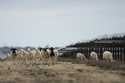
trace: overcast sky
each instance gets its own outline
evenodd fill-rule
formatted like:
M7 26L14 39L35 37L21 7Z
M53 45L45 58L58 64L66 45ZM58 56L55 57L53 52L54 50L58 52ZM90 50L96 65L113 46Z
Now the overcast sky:
M45 46L49 44L51 46L63 46L80 41L91 39L96 37L100 35L116 33L121 33L125 32L125 0L0 0L0 46Z

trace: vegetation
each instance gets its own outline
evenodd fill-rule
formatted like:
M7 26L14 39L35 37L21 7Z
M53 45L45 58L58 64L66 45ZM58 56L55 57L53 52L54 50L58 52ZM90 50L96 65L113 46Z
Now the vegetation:
M105 63L101 64L95 62L95 63L90 61L86 62L81 62L80 64L77 60L73 59L60 58L57 64L48 66L49 65L42 64L42 62L35 62L29 61L27 62L15 60L9 60L1 61L0 64L0 83L124 83L125 81L125 72L124 70L118 68L121 67L114 64ZM111 68L111 67L115 66L113 65L117 66L116 69Z

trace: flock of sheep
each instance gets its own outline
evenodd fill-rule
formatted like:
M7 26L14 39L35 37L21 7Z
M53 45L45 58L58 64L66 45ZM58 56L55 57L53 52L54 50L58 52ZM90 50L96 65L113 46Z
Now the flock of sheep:
M24 49L20 49L12 48L8 54L8 59L13 58L15 60L19 60L23 61L21 60L26 61L42 61L46 63L53 64L55 64L57 60L57 58L59 55L59 54L58 50L51 47L52 48L31 48L33 49L29 48L25 49L24 51Z
M103 60L105 60L107 62L113 62L113 54L109 51L104 51L102 55L103 55ZM97 53L93 51L93 52L90 53L90 58L89 56L90 60L97 61L99 60L98 55ZM82 53L81 54L80 52L76 54L76 58L80 60L81 61L86 61L87 60L86 56Z
M59 51L57 49L50 47L52 48L32 48L34 49L28 48L24 50L25 49L20 49L12 48L9 53L8 56L9 59L10 57L14 59L14 60L33 61L42 61L44 63L54 64L56 63L58 58L60 55ZM104 51L102 55L103 55L103 60L107 61L108 62L113 62L113 54L109 51ZM86 61L88 60L86 56L85 57L84 53L79 52L77 53L76 54L76 59L80 60L81 61ZM97 61L99 60L98 55L96 52L92 51L90 54L89 59L93 61Z

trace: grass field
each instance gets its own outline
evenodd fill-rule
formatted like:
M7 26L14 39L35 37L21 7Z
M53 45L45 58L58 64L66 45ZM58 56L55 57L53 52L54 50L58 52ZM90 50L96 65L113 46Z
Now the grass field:
M39 62L29 62L25 63L24 61L15 61L11 60L9 61L5 60L7 61L1 61L0 64L0 83L125 83L125 70L120 68L116 69L110 68L108 67L112 65L108 65L107 69L103 66L90 64L90 62L86 64L82 63L83 64L78 63L74 63L70 60L61 60L56 63L58 64L47 66L49 65L45 65Z

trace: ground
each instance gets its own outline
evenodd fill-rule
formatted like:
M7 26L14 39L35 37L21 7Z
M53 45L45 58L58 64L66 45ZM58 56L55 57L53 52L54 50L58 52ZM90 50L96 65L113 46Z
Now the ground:
M97 66L90 66L86 64L81 64L69 62L59 61L58 60L57 64L53 65L46 65L39 62L30 62L26 63L22 61L23 62L13 61L1 61L0 64L0 83L125 83L125 71L121 70L106 70L101 68Z

